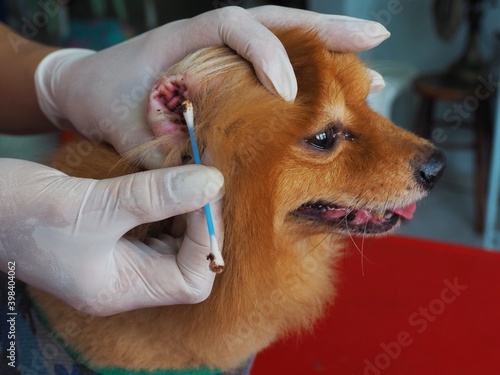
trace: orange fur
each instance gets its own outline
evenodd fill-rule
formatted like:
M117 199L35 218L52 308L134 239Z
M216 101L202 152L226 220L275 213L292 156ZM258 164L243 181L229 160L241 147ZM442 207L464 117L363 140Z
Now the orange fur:
M295 103L288 103L268 92L257 80L250 65L227 48L210 48L194 54L170 69L167 74L184 74L195 109L195 120L200 147L209 149L215 166L225 175L224 219L226 236L224 246L225 272L217 276L211 297L199 304L145 309L102 318L81 314L59 301L34 289L32 293L55 332L86 361L93 366L110 366L135 369L181 368L207 366L226 370L237 367L248 358L282 336L311 326L334 296L334 262L342 242L338 229L312 221L305 221L290 214L292 210L309 201L328 199L343 205L370 209L389 208L410 204L424 195L413 178L412 163L425 157L433 149L429 143L399 128L369 109L365 100L370 86L365 67L354 55L328 52L315 35L302 29L277 32L287 50L298 78L299 90ZM77 166L71 166L71 174L84 177L103 178L139 171L132 161L120 157L106 146L96 144L91 154ZM358 137L354 142L342 141L333 152L316 151L303 141L320 132L330 123L340 124ZM167 165L181 164L183 156L190 153L186 140L176 135L174 144L168 135L156 141L164 145ZM68 153L63 148L55 163L64 170ZM150 226L142 229L141 237L152 230Z

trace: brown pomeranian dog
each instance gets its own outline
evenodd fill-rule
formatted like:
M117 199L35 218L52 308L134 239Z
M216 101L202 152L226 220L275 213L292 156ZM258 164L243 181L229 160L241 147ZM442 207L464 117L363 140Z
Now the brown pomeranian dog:
M153 89L148 106L149 121L157 138L151 144L163 146L166 166L181 165L191 158L191 149L179 104L188 97L194 105L197 137L202 153L208 150L213 163L224 175L223 219L225 224L224 256L226 264L224 272L217 276L210 297L202 303L142 309L107 317L94 317L80 313L56 299L34 289L31 293L50 327L82 362L95 369L112 368L135 370L181 369L216 369L224 371L236 368L286 333L309 329L335 295L335 261L344 245L342 238L352 235L370 235L388 232L413 215L415 202L426 195L442 174L445 164L443 154L427 141L399 128L370 109L366 102L371 80L366 68L354 54L329 52L312 32L294 29L275 32L287 50L298 80L298 95L293 103L284 101L261 86L250 64L226 47L202 49L187 57L169 70ZM55 165L77 177L104 178L140 171L139 167L106 145L97 145L90 156L77 165L65 170L65 151L61 150ZM143 238L165 230L157 223L139 228L134 234ZM78 329L66 334L69 325Z

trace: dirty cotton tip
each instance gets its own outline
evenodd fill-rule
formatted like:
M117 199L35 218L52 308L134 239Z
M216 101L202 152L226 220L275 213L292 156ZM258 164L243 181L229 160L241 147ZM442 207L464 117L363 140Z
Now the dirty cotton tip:
M288 102L293 102L296 98L298 89L296 77L288 56L284 50L282 51L277 51L273 57L273 62L263 61L261 67L256 69L256 74L263 85L271 92L278 95Z

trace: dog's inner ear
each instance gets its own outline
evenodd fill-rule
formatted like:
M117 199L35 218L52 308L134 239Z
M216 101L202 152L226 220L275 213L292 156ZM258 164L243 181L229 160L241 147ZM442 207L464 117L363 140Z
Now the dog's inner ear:
M187 133L187 127L182 113L181 104L185 99L191 99L189 91L182 74L177 74L164 77L159 80L154 86L150 94L147 109L150 126L155 136L160 137L168 135L173 135L180 132Z
M158 82L156 82L149 95L147 107L147 114L149 125L153 132L157 141L161 144L165 156L164 167L175 166L191 162L191 157L187 141L189 137L187 128L182 109L182 102L187 99L192 100L184 74L175 74L162 77Z

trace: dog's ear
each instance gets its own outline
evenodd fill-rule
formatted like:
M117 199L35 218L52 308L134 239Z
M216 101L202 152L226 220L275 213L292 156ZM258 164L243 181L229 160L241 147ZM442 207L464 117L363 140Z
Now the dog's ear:
M185 127L182 123L182 118L180 110L181 103L186 99L190 99L189 91L184 78L182 74L163 76L154 86L149 95L147 112L150 125L156 137L160 137L166 135L185 133Z
M368 71L368 75L370 80L370 84L369 93L373 93L377 92L381 90L385 87L385 81L381 74L371 69L367 69Z
M186 99L192 100L194 107L195 126L201 153L206 145L201 129L211 128L220 112L216 111L219 102L224 102L224 98L244 89L246 81L239 79L243 74L247 77L253 77L253 71L250 65L233 51L226 47L209 47L194 52L186 57L170 68L153 87L148 99L147 110L148 121L156 139L150 143L162 146L165 156L164 167L184 164L192 158L188 131L182 116L181 103Z
M147 109L148 122L155 136L155 140L151 143L159 143L161 146L165 155L164 167L174 166L183 164L189 152L187 147L189 138L187 128L184 122L181 107L181 103L186 99L191 99L187 82L183 74L177 74L173 75L166 75L159 80L154 86L150 93L148 100Z

